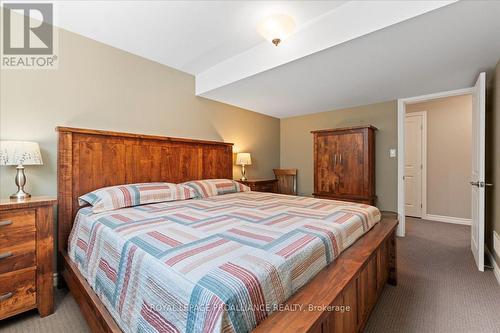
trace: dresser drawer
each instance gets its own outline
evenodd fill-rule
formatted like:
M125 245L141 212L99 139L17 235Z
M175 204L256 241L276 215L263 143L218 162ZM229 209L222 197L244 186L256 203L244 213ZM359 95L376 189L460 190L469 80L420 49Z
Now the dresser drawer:
M15 211L8 211L0 212L0 274L36 265L36 241L35 210L17 210Z
M10 316L36 307L36 268L27 268L25 269L8 273L0 274L0 320Z

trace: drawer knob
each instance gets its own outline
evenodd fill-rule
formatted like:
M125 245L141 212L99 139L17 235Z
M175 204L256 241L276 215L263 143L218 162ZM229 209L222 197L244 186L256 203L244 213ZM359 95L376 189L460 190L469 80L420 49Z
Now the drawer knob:
M12 292L8 292L8 293L1 295L0 296L0 301L3 301L8 299L12 297L13 295L13 293Z
M2 226L6 226L12 224L12 221L8 220L3 220L5 221L0 221L0 227Z
M12 252L3 252L5 253L0 253L0 260L8 257L12 256Z

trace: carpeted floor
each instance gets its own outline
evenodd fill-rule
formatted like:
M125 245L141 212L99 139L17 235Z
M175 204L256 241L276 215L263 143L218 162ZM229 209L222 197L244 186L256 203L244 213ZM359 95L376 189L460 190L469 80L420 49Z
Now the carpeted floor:
M477 271L469 248L470 238L470 227L435 222L407 219L407 237L398 239L398 255L399 283L397 287L386 286L369 320L365 332L388 333L437 332L500 333L500 288L491 270L483 273ZM19 333L48 332L59 333L68 332L72 333L89 332L89 328L80 313L77 305L67 290L58 290L56 294L56 313L40 320L35 310L0 322L0 331L7 333Z
M56 308L54 314L44 318L40 318L37 311L33 310L4 320L0 321L0 332L4 333L34 333L38 332L49 333L89 333L91 332L85 320L81 314L79 308L74 299L67 289L56 290Z
M386 333L439 332L496 333L500 332L500 287L492 271L478 272L470 248L470 227L438 222L407 218L406 238L398 238L398 286L386 286L368 322L365 333L380 332Z

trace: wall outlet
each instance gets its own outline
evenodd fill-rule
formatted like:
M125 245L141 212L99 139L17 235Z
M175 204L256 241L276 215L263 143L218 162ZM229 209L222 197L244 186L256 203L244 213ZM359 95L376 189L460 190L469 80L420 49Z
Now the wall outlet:
M390 149L389 154L391 158L392 158L396 157L397 153L396 155L396 149Z

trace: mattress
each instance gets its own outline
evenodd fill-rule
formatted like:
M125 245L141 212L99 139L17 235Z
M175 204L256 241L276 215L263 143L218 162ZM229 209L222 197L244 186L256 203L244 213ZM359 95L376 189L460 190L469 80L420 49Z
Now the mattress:
M380 220L380 211L373 206L336 201L258 192L243 192L206 198L143 205L95 214L87 207L79 210L70 237L68 252L72 260L124 332L249 332L274 311L278 311L285 301Z

